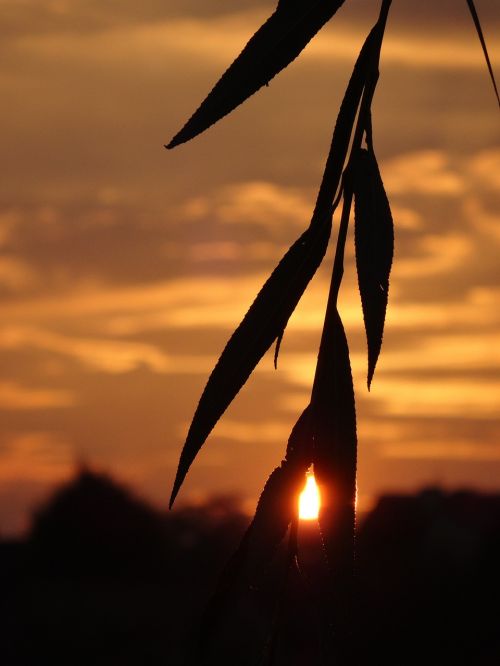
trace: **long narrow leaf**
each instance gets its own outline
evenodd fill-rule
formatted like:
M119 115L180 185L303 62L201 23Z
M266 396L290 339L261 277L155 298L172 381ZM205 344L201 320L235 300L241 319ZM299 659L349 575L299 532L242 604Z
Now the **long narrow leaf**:
M307 285L315 273L325 254L331 230L331 218L321 226L309 227L290 248L261 290L239 326L230 339L212 373L205 388L192 421L181 456L170 502L171 506L191 464L213 427L244 384L261 358L284 329Z
M353 184L355 203L355 238L356 262L368 347L368 387L370 387L382 343L385 319L388 300L389 280L394 248L394 230L391 212L375 156L373 152L361 149L354 158L353 173Z
M376 24L368 35L358 56L341 105L333 133L331 145L316 203L311 224L320 223L325 207L330 205L340 185L342 174L348 151L355 121L361 99L369 74L373 52L378 36L378 28Z
M348 656L352 647L350 638L353 629L352 604L353 599L355 506L357 445L355 403L347 340L338 311L334 308L329 315L319 355L311 405L311 419L314 439L313 456L315 473L320 489L322 501L319 519L322 537L330 573L331 589L327 595L330 600L328 606L333 633L333 663L350 663Z
M346 159L355 120L367 78L370 63L370 59L377 36L377 26L374 26L367 37L359 54L343 98L334 129L330 149L326 163L311 222L311 226L323 223L325 212L331 206L335 210L343 193L340 186L343 169ZM274 359L274 364L276 369L281 344L284 333L284 329L277 338ZM337 197L332 204L332 200L337 192Z
M308 43L321 28L335 13L345 0L281 0L275 11L250 40L242 52L224 74L195 113L181 130L166 147L172 148L191 139L205 130L230 112L272 79L277 74L296 58Z
M235 579L235 569L239 569L236 576L250 582L256 574L271 560L289 525L297 515L297 503L299 492L303 484L306 472L312 461L312 435L309 408L306 408L293 428L288 441L286 456L280 467L276 468L270 476L259 499L254 518L239 548L235 553L231 561L231 579Z
M301 296L324 256L330 235L334 198L338 189L353 127L367 75L371 50L376 33L374 28L366 40L357 60L338 115L319 193L310 226L289 250L262 289L243 320L229 341L208 381L192 421L179 463L170 501L172 505L190 466L214 426L245 382L263 355L275 340L280 341L289 318Z
M348 513L354 515L354 500L357 446L355 402L347 339L338 311L334 309L328 327L328 335L324 338L325 343L320 352L311 405L311 421L314 441L313 458L315 473L322 488L328 488L327 492L322 494L322 509L320 515L320 522L324 527L324 538L335 551L337 544L336 534L341 527L338 517L344 509L341 499L347 497L349 502Z
M254 517L238 548L229 561L220 579L216 590L204 614L200 628L198 643L196 650L197 654L205 658L213 652L214 663L220 657L222 649L218 641L218 628L223 627L225 632L227 625L236 622L235 612L245 615L245 604L250 602L246 598L250 590L259 587L266 571L275 557L289 527L297 518L297 503L298 495L305 478L305 473L311 462L312 451L311 432L307 408L295 424L289 439L286 458L271 474L260 497ZM290 563L290 558L279 564L286 568ZM235 630L241 632L243 628L236 626ZM292 530L291 538L295 537Z
M486 62L491 81L494 89L498 105L500 106L500 97L494 74L481 26L480 22L473 0L466 0L478 35L481 45Z
M246 585L255 582L255 578L272 559L289 526L297 515L297 505L298 495L304 481L305 474L312 461L312 432L309 406L301 415L293 428L288 441L286 456L279 467L274 470L267 481L259 499L254 517L239 546L231 558L220 581L216 595L222 595L223 591L239 582Z

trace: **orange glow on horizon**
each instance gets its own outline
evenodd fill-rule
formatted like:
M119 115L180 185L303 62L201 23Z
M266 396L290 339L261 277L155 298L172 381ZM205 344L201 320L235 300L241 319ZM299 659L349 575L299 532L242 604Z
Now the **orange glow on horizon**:
M320 495L313 471L307 474L305 486L299 497L299 519L304 520L317 520L320 506Z

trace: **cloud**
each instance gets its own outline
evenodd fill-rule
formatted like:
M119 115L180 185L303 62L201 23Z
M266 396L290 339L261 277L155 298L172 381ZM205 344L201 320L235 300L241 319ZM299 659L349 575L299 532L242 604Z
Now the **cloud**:
M451 34L443 27L443 34L439 35L432 31L428 32L427 27L421 32L405 24L401 32L394 34L394 28L387 31L383 46L381 61L383 67L392 66L446 70L476 69L484 67L484 60L481 52L470 35L465 35L459 30ZM304 55L312 59L353 58L357 55L352 45L359 43L359 32L350 26L350 30L336 34L331 28L330 33L320 35ZM493 48L491 44L489 50L496 54L498 47L494 41Z
M233 224L249 224L255 226L261 225L271 228L277 225L286 225L295 224L303 228L307 227L313 211L313 200L306 195L303 189L283 186L269 182L255 181L235 184L223 188L210 196L192 198L184 204L181 211L187 219L198 220L209 217L214 218L222 223Z
M169 367L168 360L164 354L150 344L100 339L80 338L65 336L45 330L23 327L11 327L0 332L0 346L9 349L17 349L25 347L35 347L41 350L68 356L77 360L89 367L98 370L111 373L120 373L129 372L140 366L144 365L154 372L163 372Z
M409 207L397 203L391 205L391 210L393 218L396 221L398 229L411 230L422 230L424 225L421 214Z
M488 210L481 200L477 196L469 195L464 202L464 209L465 213L472 222L475 229L485 235L489 241L496 246L500 245L500 214L494 211Z
M485 333L481 331L470 333L451 333L448 329L445 333L428 335L418 340L411 340L411 348L407 345L384 349L384 353L380 358L377 376L387 376L393 373L412 376L415 371L427 371L432 375L437 376L448 371L456 373L471 371L476 371L478 375L495 368L500 368L499 336L496 331ZM282 358L281 369L288 374L291 382L310 387L316 362L316 353L305 353L289 352ZM366 359L364 351L351 353L353 372L361 379L365 371ZM373 395L378 395L375 389Z
M184 354L167 354L154 345L150 344L105 338L85 338L51 332L45 329L22 326L9 326L0 331L0 350L24 352L35 349L39 352L62 356L77 361L88 369L111 374L128 373L143 367L152 372L163 374L180 375L205 374L211 370L215 362L214 357L198 353ZM24 389L12 383L0 384L0 406L13 409L68 406L74 403L74 398L71 393L61 390L37 389ZM113 328L129 331L132 324L126 320L113 322Z
M475 179L470 188L476 190L477 186L481 189L490 189L498 194L500 187L500 148L491 148L477 152L467 161L468 173Z
M464 177L453 168L449 158L443 151L431 150L424 150L401 156L384 162L381 168L385 186L389 194L400 194L410 192L430 196L457 196L463 193L465 182Z
M232 307L234 316L240 312L244 313L245 303L235 303L235 284L221 276L204 275L189 278L125 286L103 285L99 288L92 286L54 296L48 295L44 299L20 300L5 307L5 314L19 322L45 321L54 318L68 320L75 318L130 315L136 313L141 316L163 317L163 324L181 324L183 314L204 305L214 311L213 316L208 318L208 324L224 315L215 306L220 306L221 310ZM237 279L238 294L243 301L247 295L249 305L253 299L255 290L263 276L259 276L244 274ZM191 327L189 315L186 320L186 326Z
M28 263L18 258L10 256L0 256L0 289L5 289L9 291L19 292L31 287L38 282L36 273Z
M109 286L97 289L93 287L43 298L19 300L4 307L4 316L11 326L5 327L0 338L3 345L26 344L33 339L54 349L65 349L67 341L45 331L49 322L63 329L71 325L102 334L116 336L137 335L141 332L168 329L216 328L230 330L240 321L266 278L266 274L243 274L231 279L205 274L190 278L127 287ZM462 326L489 327L498 324L498 315L494 305L498 294L494 288L471 288L462 299L448 302L444 308L442 302L417 302L406 299L395 281L388 311L388 329L400 331L419 330L423 324L428 331L449 329ZM318 331L323 323L325 302L328 288L326 280L319 278L313 281L290 321L289 330ZM342 313L347 326L361 328L359 297L356 282L352 280L343 291ZM161 367L164 361L154 353L150 358L148 349L135 342L124 343L121 349L123 354L140 357L143 351L152 364ZM83 338L80 353L85 356L85 349L92 347L92 340ZM103 351L113 348L114 340L103 340ZM33 330L42 327L39 335Z
M421 235L417 242L420 251L416 257L396 258L392 278L396 282L401 278L417 278L423 275L427 278L438 274L449 273L454 269L461 267L468 260L472 259L474 247L474 239L464 233L455 232L446 234L433 234Z
M446 379L437 377L422 379L413 376L407 379L400 377L392 379L383 376L378 378L376 397L384 403L384 413L395 416L409 416L458 417L464 415L471 418L496 419L498 415L500 388L500 381L484 378L478 379L460 378Z
M468 192L474 193L490 190L497 193L500 186L500 178L497 174L500 170L500 149L496 148L476 152L476 154L463 156L446 152L442 150L421 150L406 154L384 161L381 168L385 186L389 194L396 195L411 193L427 196L449 196L453 197L462 196Z
M12 237L12 232L18 224L20 220L19 212L14 209L8 209L0 211L0 248L7 246Z
M276 6L276 0L239 0L237 4L229 0L212 0L200 3L195 0L145 0L139 4L131 0L108 0L104 3L97 0L48 0L42 4L36 0L1 0L0 14L3 36L13 38L26 35L67 33L73 35L112 30L122 26L134 28L168 22L189 21L210 25L216 20L224 22L234 16L251 25L254 32ZM393 50L400 59L420 60L427 63L429 59L454 62L464 60L463 49L448 49L450 35L466 37L465 44L476 46L476 60L482 57L474 39L470 17L465 9L452 0L444 0L424 9L407 0L401 2L391 13L387 41L394 40ZM355 29L367 31L376 15L372 0L359 0L355 2L346 2L331 22L332 29L341 33ZM498 14L491 5L482 3L480 14L488 38L492 41L499 22ZM407 38L416 34L423 40L430 35L442 37L431 51L424 49L414 50ZM323 38L323 49L329 56L338 39L334 40ZM232 33L225 31L225 38Z
M74 466L73 458L67 442L59 436L50 432L40 432L35 431L3 436L0 451L0 482L21 481L30 479L38 482L51 483L68 478L72 473Z
M449 150L417 151L383 161L381 171L393 208L396 240L392 282L404 301L425 300L448 302L465 298L472 289L493 288L497 285L499 237L497 213L500 201L496 178L496 168L500 163L500 149L492 149L461 155ZM413 224L408 224L408 210L417 216ZM399 209L403 209L403 225L398 218Z
M222 241L194 243L187 248L186 252L190 260L197 263L216 263L237 262L241 267L246 262L257 262L271 260L279 260L287 250L286 246L281 247L271 242L261 241L245 243L244 242ZM175 250L168 248L168 255ZM175 251L179 250L176 246Z
M72 406L76 404L76 398L74 394L68 390L49 388L33 388L25 387L13 382L6 382L4 381L0 383L0 409L15 410L30 410L51 409Z
M408 353L407 349L385 350L380 362L382 373L396 372L400 374L408 374L412 371L426 370L435 375L448 371L456 373L472 370L479 375L483 372L496 368L500 369L500 336L496 331L484 332L479 325L477 332L461 333L459 329L454 333L450 332L454 327L450 326L448 330L439 335L431 334L425 337L419 342L413 342L413 353Z
M443 332L423 335L410 338L405 345L402 339L397 346L392 346L394 329L388 324L390 339L386 340L378 366L373 388L369 396L364 388L366 373L366 349L351 351L351 363L359 399L365 404L376 404L380 415L396 417L468 418L495 419L499 408L500 383L496 378L500 369L499 336L496 329L486 333L479 324L476 332L462 333L459 327L447 326ZM288 386L296 386L295 391L289 391L283 396L282 405L287 411L296 411L308 403L308 391L312 384L316 362L316 353L299 353L291 351L281 355L280 372L286 375ZM387 435L376 426L375 431L382 439Z
M279 443L286 445L290 432L290 423L279 421L236 421L229 419L224 419L218 423L214 432L214 437L224 438L233 441L250 444L256 446L260 444ZM182 434L188 431L183 427Z
M75 47L79 48L91 41L96 49L95 55L89 54L91 60L98 55L107 62L116 61L119 53L123 53L123 42L142 59L145 53L154 51L157 56L174 54L178 57L207 59L214 64L229 66L266 17L261 11L235 11L214 16L201 17L185 14L135 22L120 19L120 14L90 23L84 29L84 18L77 30L69 30L67 25L58 31L54 22L54 31L40 31L39 36L34 33L30 38L30 44L47 55L55 52L56 48L74 52ZM484 69L484 58L473 34L456 24L451 32L444 23L439 30L418 30L409 23L387 31L384 41L382 60L384 66L432 68L440 70ZM360 20L351 13L320 32L299 56L303 63L324 62L334 60L354 60L371 25L368 19ZM488 41L491 57L495 59L499 46L493 38ZM103 50L106 42L109 47L108 53ZM72 25L77 24L73 15Z
M227 0L200 3L195 0L145 0L139 4L131 0L107 0L103 3L96 0L47 0L43 4L35 0L2 0L0 7L1 26L4 36L15 37L28 34L52 34L63 33L76 34L107 30L124 25L134 26L159 22L181 16L196 16L202 19L235 11L234 2ZM257 0L239 0L237 10L241 11L270 3Z
M408 442L396 444L385 444L380 447L381 455L387 458L394 458L406 460L447 460L495 462L500 461L500 446L493 444L487 444L455 441L452 443L428 443Z

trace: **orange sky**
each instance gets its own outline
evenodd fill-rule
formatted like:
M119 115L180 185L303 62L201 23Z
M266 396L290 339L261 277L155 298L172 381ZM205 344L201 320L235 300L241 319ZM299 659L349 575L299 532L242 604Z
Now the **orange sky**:
M191 143L167 153L161 145L173 136L273 6L271 2L225 2L46 0L0 0L2 171L0 186L0 292L2 297L0 339L0 535L25 527L31 508L81 460L107 470L158 503L166 505L185 431L212 365L258 289L291 242L308 225L336 113L357 51L374 19L376 2L351 0L294 64L237 111ZM395 2L389 22L374 110L375 143L396 226L396 246L384 345L370 395L365 389L366 349L350 243L341 305L349 336L358 404L360 505L386 489L414 489L428 483L500 490L499 363L500 126L496 104L465 2L443 1L436 7L402 0ZM214 492L238 492L251 504L283 454L290 428L308 401L331 264L331 251L286 330L278 372L267 357L211 436L189 475L179 500L197 499ZM500 7L496 0L477 0L494 66L500 63Z

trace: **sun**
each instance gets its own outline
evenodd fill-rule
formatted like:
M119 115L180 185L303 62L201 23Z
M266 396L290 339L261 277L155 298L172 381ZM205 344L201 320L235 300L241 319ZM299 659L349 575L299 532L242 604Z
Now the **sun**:
M313 472L311 471L307 473L305 486L299 497L299 519L304 520L317 520L320 506L320 493Z

